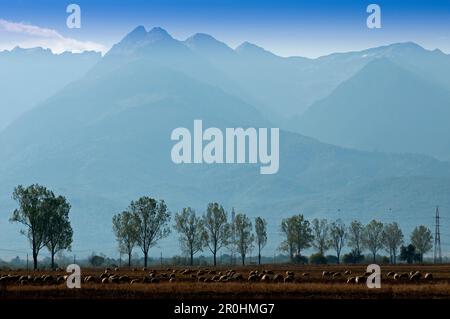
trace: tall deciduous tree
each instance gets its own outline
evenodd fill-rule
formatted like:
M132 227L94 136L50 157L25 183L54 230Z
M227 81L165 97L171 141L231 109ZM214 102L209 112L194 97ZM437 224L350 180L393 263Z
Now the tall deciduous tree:
M296 250L296 246L295 239L296 231L295 218L293 217L283 218L280 227L280 229L283 234L285 238L281 244L280 245L280 249L289 253L289 256L292 263L294 260L294 255Z
M355 257L357 257L361 256L363 247L363 243L364 227L360 221L354 220L350 225L348 229L348 245L352 248L355 255Z
M252 224L249 218L244 214L237 214L234 221L236 234L235 244L237 248L237 251L241 254L242 265L245 265L245 259L248 251L252 245L254 240L254 236L252 233Z
M383 225L380 221L373 220L365 227L364 231L363 242L365 247L367 247L372 254L374 263L376 260L376 255L379 250L383 247Z
M155 245L161 239L168 236L170 229L167 224L170 220L170 214L164 201L162 200L158 201L152 198L144 196L140 198L136 201L132 201L129 207L129 211L132 212L137 224L137 243L144 255L144 264L147 268L149 249Z
M390 254L390 262L394 264L396 263L397 253L398 249L403 243L403 235L402 231L397 223L393 221L393 223L385 225L383 231L382 237L385 248Z
M132 253L134 248L137 244L138 240L138 225L136 217L130 211L124 211L121 213L113 216L112 222L113 226L113 231L116 237L118 243L119 251L128 255L128 267L131 267L131 261Z
M418 254L419 254L420 262L424 261L423 260L423 255L432 249L433 245L432 244L432 240L433 238L432 233L430 229L423 225L421 225L416 227L413 231L411 235L411 244L415 247Z
M335 249L337 258L337 262L339 265L340 261L340 257L341 251L344 246L346 237L347 236L345 224L340 220L331 223L330 228L330 245Z
M190 265L193 266L194 256L197 252L201 251L204 246L205 242L204 233L204 226L203 219L199 216L197 216L195 211L189 207L183 208L182 212L175 215L175 228L180 235L179 239L182 246L182 249L188 253L190 257Z
M17 201L20 207L14 211L10 220L12 222L17 222L26 226L26 230L21 230L22 234L26 235L29 240L32 249L33 263L34 269L37 269L38 257L39 251L46 246L48 239L48 228L50 217L48 209L49 200L54 198L54 194L43 186L35 184L28 187L24 187L20 185L15 188L13 195L13 199Z
M46 200L46 208L49 218L46 231L47 235L46 246L50 253L51 257L51 267L55 268L54 258L56 253L65 249L71 249L73 234L73 230L69 218L69 212L71 207L64 196L58 196Z
M258 247L258 264L261 264L261 252L262 250L265 246L267 242L267 221L261 217L257 217L255 220L256 243Z
M286 239L282 243L280 248L283 250L288 251L290 255L291 261L294 261L294 257L297 256L297 258L301 257L301 250L311 247L311 242L313 239L312 230L309 221L305 219L303 215L299 214L288 218L283 219L281 223L281 231L284 235Z
M312 222L312 227L313 235L314 237L312 242L314 247L317 249L320 255L324 255L325 251L329 248L329 227L328 223L326 219L314 219Z
M207 245L213 255L213 262L215 267L217 264L217 254L220 249L224 246L228 244L231 232L231 228L227 220L227 215L225 211L222 206L217 203L209 203L206 211L203 217L204 225L205 229L204 233L204 237Z

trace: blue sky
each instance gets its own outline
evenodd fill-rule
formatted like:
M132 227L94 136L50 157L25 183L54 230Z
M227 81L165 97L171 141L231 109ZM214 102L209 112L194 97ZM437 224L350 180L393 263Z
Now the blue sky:
M314 57L334 52L356 50L396 42L414 41L429 49L439 48L445 52L450 53L450 0L430 1L423 0L395 1L328 0L306 1L205 0L110 0L106 1L84 0L63 1L49 0L5 0L0 3L0 19L9 23L19 23L55 31L61 38L73 40L78 42L65 41L61 44L50 44L62 48L90 48L106 50L137 25L143 25L148 29L154 26L160 26L168 30L175 38L183 39L197 32L208 33L234 47L245 41L252 42L282 56L296 55ZM40 42L35 39L29 39L30 35L24 35L19 32L5 32L0 22L0 49L8 48L16 44L36 45ZM366 6L371 3L380 4L382 11L382 29L367 29L366 24ZM67 29L66 24L66 6L71 3L76 3L82 8L82 29Z

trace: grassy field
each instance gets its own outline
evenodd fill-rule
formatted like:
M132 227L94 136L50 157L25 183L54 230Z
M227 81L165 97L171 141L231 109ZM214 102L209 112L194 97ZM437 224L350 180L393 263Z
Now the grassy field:
M260 267L252 266L234 268L231 276L229 267L207 268L203 267L181 268L154 268L146 270L110 269L106 271L104 283L100 277L106 269L82 269L82 279L81 289L67 289L63 276L67 274L63 271L42 271L36 272L16 271L0 272L0 278L15 275L14 280L0 280L0 299L7 299L116 299L170 299L181 298L186 300L193 299L270 299L274 300L291 299L409 299L428 298L450 299L450 265L413 265L381 266L382 272L381 289L368 289L365 283L347 283L348 278L364 275L366 267L361 265L355 266L341 265L326 266L266 265ZM385 276L390 272L399 273L414 273L418 271L422 274L421 278L414 280L408 278L398 279ZM279 273L285 279L287 271L291 272L292 282L278 282L273 278ZM255 282L248 281L250 271L259 271ZM268 273L266 282L261 282L262 272ZM432 279L424 279L425 273L432 273ZM20 282L17 276L31 276ZM327 271L331 273L324 277L322 272ZM45 275L52 277L44 280ZM333 273L340 274L332 278ZM215 281L224 275L221 281ZM86 277L90 277L90 281L86 282ZM35 277L40 277L36 282Z

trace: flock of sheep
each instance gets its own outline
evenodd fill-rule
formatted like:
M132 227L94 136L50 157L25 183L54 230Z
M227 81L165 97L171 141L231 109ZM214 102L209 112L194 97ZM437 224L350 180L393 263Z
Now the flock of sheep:
M321 277L313 279L309 273L304 273L296 274L290 270L283 273L276 273L271 270L252 270L248 273L240 272L231 269L222 271L207 269L168 269L161 271L142 269L143 274L139 275L137 268L131 271L137 275L129 275L130 271L128 270L121 274L121 270L117 268L113 269L107 267L101 275L87 275L82 277L83 283L110 284L131 284L144 283L155 284L161 282L193 282L214 283L237 282L288 283L318 281L325 282L335 281L350 284L357 284L366 283L367 278L372 273L354 274L350 269L343 272L337 272L323 271ZM0 276L0 285L58 285L66 282L68 275L64 274L53 275L49 274L39 275L28 275L9 274ZM390 272L385 275L384 278L391 281L432 281L434 276L430 273L423 274L418 271L412 271L409 273L398 273Z
M342 278L346 278L346 283L353 284L366 283L367 279L372 273L368 272L360 275L352 275L352 272L350 270L346 270L343 274L339 272L332 272L324 271L322 274L322 278L329 280L337 279ZM407 280L416 282L421 280L432 281L434 276L430 273L426 273L424 276L420 271L412 271L409 273L402 273L388 272L385 276L385 278L397 281L403 281Z

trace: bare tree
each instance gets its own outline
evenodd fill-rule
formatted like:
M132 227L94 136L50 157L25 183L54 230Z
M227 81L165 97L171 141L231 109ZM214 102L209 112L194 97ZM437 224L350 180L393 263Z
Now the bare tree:
M128 254L128 267L131 267L131 262L132 252L138 241L138 225L137 221L135 217L130 211L125 211L120 214L115 215L112 220L113 226L113 230L115 234L119 247L119 252Z
M384 227L382 223L375 220L372 220L365 228L364 230L363 243L365 247L367 247L372 254L374 263L376 260L376 255L379 250L383 247L383 229Z
M329 248L329 227L328 223L326 219L314 219L312 222L312 229L314 238L313 239L313 245L318 251L321 255L324 255L325 251Z
M397 223L393 221L393 223L385 225L383 231L382 237L385 248L390 254L390 262L394 264L396 263L397 251L403 243L403 235L402 231Z
M170 215L167 210L167 206L163 200L158 201L152 198L151 198L145 196L140 198L136 201L132 201L130 205L129 210L133 215L136 220L137 226L137 243L144 255L144 264L147 268L148 258L148 254L150 247L153 247L161 239L168 236L170 229L167 225L170 220Z
M204 237L207 245L213 255L213 262L215 267L217 264L217 254L220 249L228 244L231 233L231 228L227 220L227 215L225 211L222 206L217 203L209 203L206 211L203 217L203 221L205 229L204 233Z
M344 246L346 237L347 236L345 224L339 219L336 221L331 223L330 228L330 245L335 249L337 258L337 262L339 265L340 261L340 257L341 251Z
M175 228L180 235L179 239L182 246L182 249L188 253L190 257L190 265L192 266L194 262L194 256L197 252L201 251L205 244L203 219L199 216L197 216L195 211L189 207L183 209L181 213L175 215Z
M255 220L256 243L258 247L258 264L261 264L261 251L265 246L267 242L267 224L266 220L258 216Z

